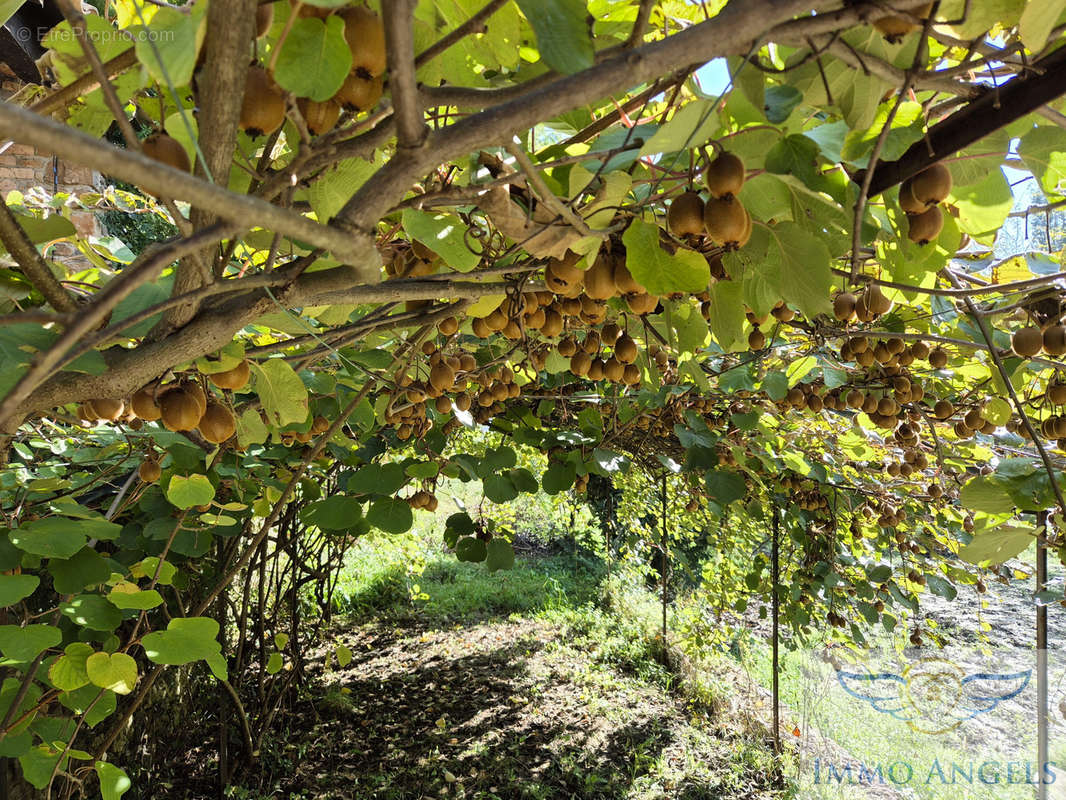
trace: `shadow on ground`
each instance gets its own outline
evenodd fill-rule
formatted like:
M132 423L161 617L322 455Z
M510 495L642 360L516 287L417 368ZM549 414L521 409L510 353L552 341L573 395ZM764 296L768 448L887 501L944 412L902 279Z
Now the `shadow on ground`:
M348 640L356 656L343 670L326 671L311 700L302 704L269 753L264 753L258 776L243 776L251 797L373 798L379 800L451 797L482 798L712 798L756 796L767 779L756 771L739 770L731 754L702 748L673 702L656 690L613 677L582 661L580 653L556 641L559 632L539 623L519 621L448 631L364 628ZM699 762L701 757L728 764L726 771Z

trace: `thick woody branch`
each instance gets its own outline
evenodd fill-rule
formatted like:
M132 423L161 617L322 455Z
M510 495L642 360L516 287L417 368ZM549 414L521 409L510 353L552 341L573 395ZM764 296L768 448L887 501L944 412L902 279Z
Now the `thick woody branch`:
M25 417L18 410L43 382L65 362L66 355L79 341L103 322L119 302L140 286L156 278L162 269L184 254L202 246L207 241L217 240L225 232L217 229L209 229L190 237L175 241L144 254L101 290L90 305L74 316L62 334L47 351L41 353L0 403L0 431L7 432L13 419L18 424Z
M964 108L931 127L924 138L910 147L897 161L878 163L870 184L870 197L875 196L911 177L937 161L963 149L1016 120L1039 109L1045 104L1066 93L1066 46L1033 64L1034 74L1023 73L994 90L986 90L984 94L968 103ZM861 173L855 176L856 182L864 179Z
M413 26L414 4L413 0L397 0L390 4L384 20L389 69L389 85L396 119L399 147L404 148L413 148L421 145L428 131L424 111L418 91L416 75Z
M63 88L59 89L30 106L30 110L41 115L46 115L65 107L78 98L99 88L100 84L96 74L91 71ZM127 50L103 64L105 74L110 78L114 78L137 63L136 49L132 46Z
M461 25L443 37L417 56L415 63L416 69L442 53L467 36L484 30L488 19L497 11L507 4L508 0L491 0L488 4Z
M110 371L100 376L61 371L39 386L32 395L21 398L10 419L21 420L35 412L96 397L119 397L127 395L162 375L171 365L188 361L216 351L229 342L237 332L263 315L277 311L278 304L286 308L319 305L376 303L431 299L475 299L482 296L503 294L508 284L410 280L385 282L374 286L356 286L342 273L351 273L346 268L338 268L304 275L289 288L274 292L274 297L261 290L228 300L217 306L206 308L185 327L158 341L143 343L133 350L120 348L105 352Z
M203 157L196 160L194 175L226 187L236 145L241 105L239 97L234 97L236 88L242 96L249 62L248 56L255 33L256 0L212 0L208 7L206 25L207 33L204 45L204 65L197 75L197 118L199 150ZM184 294L213 281L212 250L208 248L183 260L177 271L173 291L175 295ZM196 304L178 305L168 313L162 323L163 328L181 326L195 315ZM211 209L194 207L191 214L193 230L201 230L217 221L218 215Z
M0 104L0 136L17 141L32 143L41 151L55 154L66 160L105 172L155 194L172 196L216 213L219 218L236 224L242 229L260 226L332 252L338 260L355 268L355 281L378 281L380 260L369 237L357 237L340 229L319 224L304 216L273 205L261 199L235 193L150 159L141 154L120 150L69 127L10 104Z
M64 288L55 277L33 243L19 224L6 204L0 201L0 239L10 254L18 263L23 273L51 306L58 312L67 313L76 311L78 307L74 299Z
M429 133L426 145L416 153L405 153L405 158L392 160L358 191L338 215L338 221L354 230L369 231L385 211L400 200L416 178L438 164L500 141L571 108L588 104L614 92L627 90L676 71L682 65L703 63L715 57L747 53L755 43L777 39L779 32L801 37L844 28L878 11L883 15L885 7L914 8L914 0L903 0L893 3L860 3L842 12L834 12L832 23L827 25L820 15L810 16L811 8L819 5L808 0L763 0L759 2L731 3L720 13L709 20L661 40L632 50L626 49L582 72L558 78L443 129Z

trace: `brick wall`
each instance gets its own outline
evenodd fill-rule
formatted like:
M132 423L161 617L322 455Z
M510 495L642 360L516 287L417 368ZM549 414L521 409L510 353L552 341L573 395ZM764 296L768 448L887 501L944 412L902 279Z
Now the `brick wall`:
M20 143L11 143L5 149L0 141L0 199L12 190L25 191L33 187L42 187L48 194L57 191L75 193L97 191L100 187L100 176L86 168L54 159L51 155L38 152L34 146ZM70 217L80 235L97 235L102 232L96 216L93 212L77 211ZM24 86L4 64L0 64L0 98L5 100Z

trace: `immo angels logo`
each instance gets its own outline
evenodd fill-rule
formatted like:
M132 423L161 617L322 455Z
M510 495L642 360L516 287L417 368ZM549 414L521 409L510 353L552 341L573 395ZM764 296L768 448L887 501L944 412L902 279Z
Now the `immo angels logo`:
M1031 670L1002 674L982 672L970 674L954 663L941 659L929 658L915 661L900 673L837 671L837 681L850 695L870 703L874 709L907 723L913 731L929 734L941 734L953 730L967 720L995 709L1000 702L1013 698L1024 691L1030 680Z

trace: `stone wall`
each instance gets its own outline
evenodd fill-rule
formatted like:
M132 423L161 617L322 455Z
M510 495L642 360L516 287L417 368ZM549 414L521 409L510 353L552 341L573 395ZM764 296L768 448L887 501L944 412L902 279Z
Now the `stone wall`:
M12 190L25 191L33 187L42 187L48 193L60 192L79 193L99 190L100 176L89 169L55 159L50 154L40 153L33 145L18 143L6 144L0 140L0 199ZM70 217L80 235L98 235L101 230L96 214L85 211L76 211ZM5 65L0 64L0 99L5 100L24 86Z

